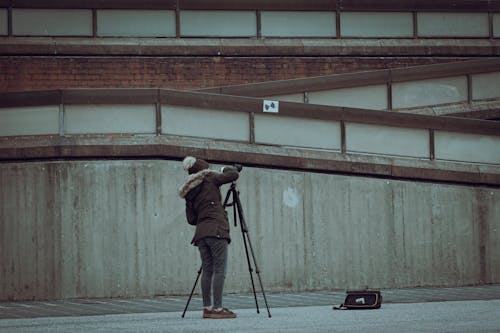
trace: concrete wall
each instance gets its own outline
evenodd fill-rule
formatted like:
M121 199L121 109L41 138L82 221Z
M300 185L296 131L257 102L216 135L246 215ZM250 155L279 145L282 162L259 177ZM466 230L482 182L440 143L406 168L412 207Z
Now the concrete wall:
M238 183L259 268L267 291L335 289L370 287L445 286L500 282L500 189L401 181L277 170L245 168ZM194 229L185 222L184 203L175 193L185 176L179 161L144 160L124 161L108 161L0 163L0 299L52 299L57 298L127 296L189 293L200 263L196 248L189 244ZM233 241L231 245L226 292L243 292L251 290L240 230L232 228Z

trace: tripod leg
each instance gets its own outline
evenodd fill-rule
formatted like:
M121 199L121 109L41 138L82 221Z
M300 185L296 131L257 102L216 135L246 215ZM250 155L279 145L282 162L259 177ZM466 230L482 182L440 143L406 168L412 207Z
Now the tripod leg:
M247 225L246 224L240 199L237 191L234 191L234 201L237 209L240 222L240 227L242 231L247 260L250 273L252 286L256 305L257 313L259 313L258 303L254 283L252 272L253 271L248 249L249 246L250 252L256 271L260 285L262 294L264 299L269 318L271 318L271 315L260 275L260 271L257 265L252 245L249 237Z
M250 275L251 282L256 308L257 313L260 313L257 297L256 292L255 285L253 277L253 270L248 250L247 241L245 237L245 233L242 228L242 233L245 250L246 255L247 259L247 263Z
M266 307L268 313L268 317L271 318L271 315L267 300L265 292L263 286L260 274L260 271L257 265L257 262L256 262L254 253L253 248L250 241L248 233L246 233L246 234L250 248L251 253L255 268L256 268L256 272L259 282Z
M182 314L182 318L184 318L190 302L197 284L201 274L202 270L202 266L200 266L199 270L198 270L196 279L191 291L190 295L187 302L183 312Z

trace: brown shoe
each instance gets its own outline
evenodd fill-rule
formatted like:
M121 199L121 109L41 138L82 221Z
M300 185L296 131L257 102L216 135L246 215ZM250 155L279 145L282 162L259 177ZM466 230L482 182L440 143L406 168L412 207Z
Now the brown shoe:
M212 318L212 316L213 310L204 309L203 312L203 318Z
M211 317L209 318L216 319L221 319L236 318L237 316L235 313L226 308L223 308L223 309L219 311L215 310L215 309L211 311Z

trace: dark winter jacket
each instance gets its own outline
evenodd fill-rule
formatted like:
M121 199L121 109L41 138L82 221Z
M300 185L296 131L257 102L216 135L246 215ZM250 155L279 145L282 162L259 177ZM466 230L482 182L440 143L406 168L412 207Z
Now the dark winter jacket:
M222 173L208 169L202 170L194 174L188 176L186 180L179 190L179 195L186 200L186 215L188 223L192 225L196 225L196 231L191 243L195 245L198 240L207 237L214 237L226 239L230 242L229 229L229 225L226 212L223 207L222 198L220 191L220 186L236 180L239 175L238 171L232 167L225 167Z

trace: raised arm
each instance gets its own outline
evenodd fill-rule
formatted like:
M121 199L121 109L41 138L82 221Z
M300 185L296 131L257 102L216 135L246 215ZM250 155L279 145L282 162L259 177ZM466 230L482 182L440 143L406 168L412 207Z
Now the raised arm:
M217 185L221 186L220 185L232 182L237 180L239 176L239 173L235 167L229 166L227 166L223 168L222 172L216 175L215 178Z

